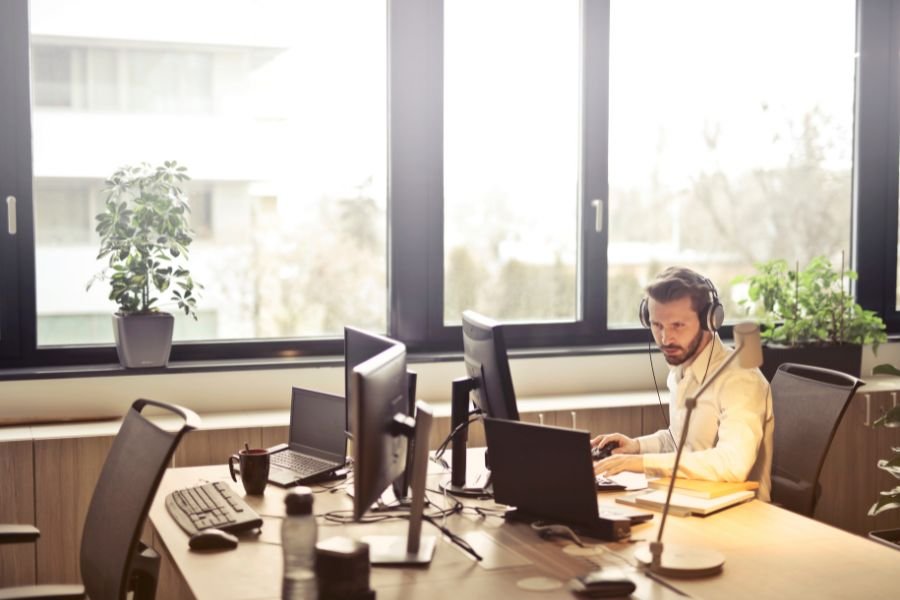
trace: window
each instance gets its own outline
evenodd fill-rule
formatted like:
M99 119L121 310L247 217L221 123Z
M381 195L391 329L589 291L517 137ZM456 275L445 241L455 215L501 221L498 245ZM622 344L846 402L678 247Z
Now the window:
M610 164L609 321L612 326L633 327L637 321L634 299L650 278L669 263L695 267L715 281L730 318L740 314L729 287L734 276L752 273L754 263L779 258L805 266L811 258L824 254L840 265L842 253L850 255L855 33L855 2L768 1L742 5L706 0L683 2L646 0L611 2L610 69ZM814 11L817 26L806 26Z
M551 0L467 0L444 3L444 324L459 324L463 309L476 309L497 319L520 321L574 320L578 317L577 254L577 220L579 208L579 2Z
M194 179L188 187L196 238L191 250L191 271L206 288L200 308L206 313L196 323L177 314L176 341L256 340L340 335L345 322L386 332L386 162L384 5L366 0L272 3L266 10L249 1L215 6L222 19L208 20L205 3L178 7L180 21L196 23L190 30L173 35L156 2L109 15L105 3L88 2L70 13L59 0L33 0L31 26L32 72L35 92L31 114L34 155L33 205L35 220L37 346L112 343L112 329L96 326L114 310L102 280L85 293L85 285L102 266L93 260L98 246L93 219L104 203L103 179L121 165L177 159Z
M860 273L857 298L900 330L898 279L899 74L893 61L899 46L900 10L891 3L676 0L342 0L149 3L116 11L98 0L71 5L63 0L15 0L0 7L0 94L0 194L16 198L18 233L0 232L0 367L112 362L111 332L103 324L113 310L102 287L83 289L98 268L93 227L105 177L122 164L174 159L189 168L193 226L192 272L205 286L200 322L177 322L173 359L257 358L339 352L345 323L389 333L417 351L459 348L459 312L470 307L506 322L510 346L565 348L646 341L635 315L644 283L664 266L677 263L698 268L717 282L729 317L738 317L730 281L759 261L778 258L804 263L814 255L845 256ZM166 12L177 8L181 27L173 29Z

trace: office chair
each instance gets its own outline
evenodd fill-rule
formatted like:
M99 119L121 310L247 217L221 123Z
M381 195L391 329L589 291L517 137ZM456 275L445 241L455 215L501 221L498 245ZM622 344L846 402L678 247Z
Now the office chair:
M804 516L812 517L821 492L819 478L826 455L840 421L856 389L864 383L857 378L838 371L806 365L783 363L778 368L771 382L771 388L775 426L774 430L771 498L773 503Z
M80 569L83 585L39 585L0 589L0 600L45 598L107 600L124 600L129 591L134 591L134 600L152 599L155 594L160 559L158 554L140 542L140 534L161 479L183 434L198 427L200 420L195 413L182 407L140 398L134 402L125 417L104 464L92 497L84 524L80 554ZM149 421L140 411L147 406L159 407L179 416L182 422L177 430L166 431ZM0 543L33 542L40 534L34 526L0 526Z

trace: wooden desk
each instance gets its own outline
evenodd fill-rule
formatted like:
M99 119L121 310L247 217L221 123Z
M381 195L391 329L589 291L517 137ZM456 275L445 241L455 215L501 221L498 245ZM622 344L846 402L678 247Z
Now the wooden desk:
M712 578L668 581L692 597L729 600L767 598L897 598L900 552L756 500L705 518L669 517L664 541L705 546L722 552L727 558L723 573ZM449 518L446 524L457 535L471 536L486 559L480 564L446 540L439 541L432 565L421 569L373 568L370 582L379 600L398 598L513 598L528 595L537 598L575 598L565 585L570 578L600 566L621 567L639 586L634 598L671 599L680 596L626 564L637 544L596 545L591 556L572 555L578 547L565 539L541 540L527 525L506 523L495 517L481 518L469 512ZM225 466L171 469L166 473L150 513L154 545L164 557L163 580L158 597L212 599L279 599L282 561L279 539L284 490L270 485L263 497L247 497L249 503L265 520L260 536L243 536L237 550L208 554L190 552L185 535L166 512L163 499L169 491L210 480L226 480L240 490L228 477ZM357 537L379 533L406 534L406 521L371 524L332 525L319 520L319 540L338 535ZM350 508L350 499L341 491L316 493L314 513ZM558 580L563 587L545 592L525 592L520 586L522 580L535 577ZM659 520L658 515L649 523L633 528L632 538L643 540L655 538ZM609 495L603 495L599 503L620 509ZM428 536L440 532L426 522L422 531ZM465 501L466 506L492 503Z

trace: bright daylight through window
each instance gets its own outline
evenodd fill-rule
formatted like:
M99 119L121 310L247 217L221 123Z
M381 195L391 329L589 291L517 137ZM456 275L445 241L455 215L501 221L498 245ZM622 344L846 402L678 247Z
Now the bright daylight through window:
M191 273L206 286L197 321L177 316L175 341L339 335L345 322L386 332L386 30L384 2L369 0L222 3L211 0L146 2L143 6L103 0L32 0L31 29L33 98L34 206L36 218L36 277L39 345L113 342L109 314L115 310L104 285L84 287L98 267L94 215L103 207L103 180L124 164L175 160L188 168L192 224L197 234L191 250Z
M473 309L505 321L575 320L578 288L576 274L579 155L579 3L574 0L456 0L445 3L444 98L444 324L459 324L462 310Z
M811 257L824 254L839 266L842 252L850 257L856 2L849 0L826 2L811 0L745 2L644 0L611 2L608 291L609 326L635 326L635 300L643 284L665 265L679 264L696 268L716 281L728 316L740 315L729 283L736 275L753 273L753 263L779 258L805 266Z

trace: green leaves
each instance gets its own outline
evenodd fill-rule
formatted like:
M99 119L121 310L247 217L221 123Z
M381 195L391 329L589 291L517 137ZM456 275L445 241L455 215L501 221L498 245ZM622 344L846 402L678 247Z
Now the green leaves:
M850 282L858 277L855 271L838 272L824 256L815 257L802 271L798 266L792 270L784 259L756 264L757 274L735 278L734 283L748 282L747 298L739 302L749 314L761 319L763 340L787 345L855 343L876 345L887 340L884 322L872 311L863 309L846 290Z
M101 241L97 259L108 258L108 267L88 282L88 290L97 279L108 279L110 286L110 299L117 303L120 314L156 311L157 294L173 289L171 300L196 320L196 299L192 291L203 286L194 283L185 265L193 235L188 218L190 209L180 183L189 180L185 168L174 161L165 161L162 166L153 167L146 163L122 167L107 179L105 210L96 216L96 229Z
M868 511L868 516L874 516L891 509L900 508L900 485L891 490L880 492L879 498Z

